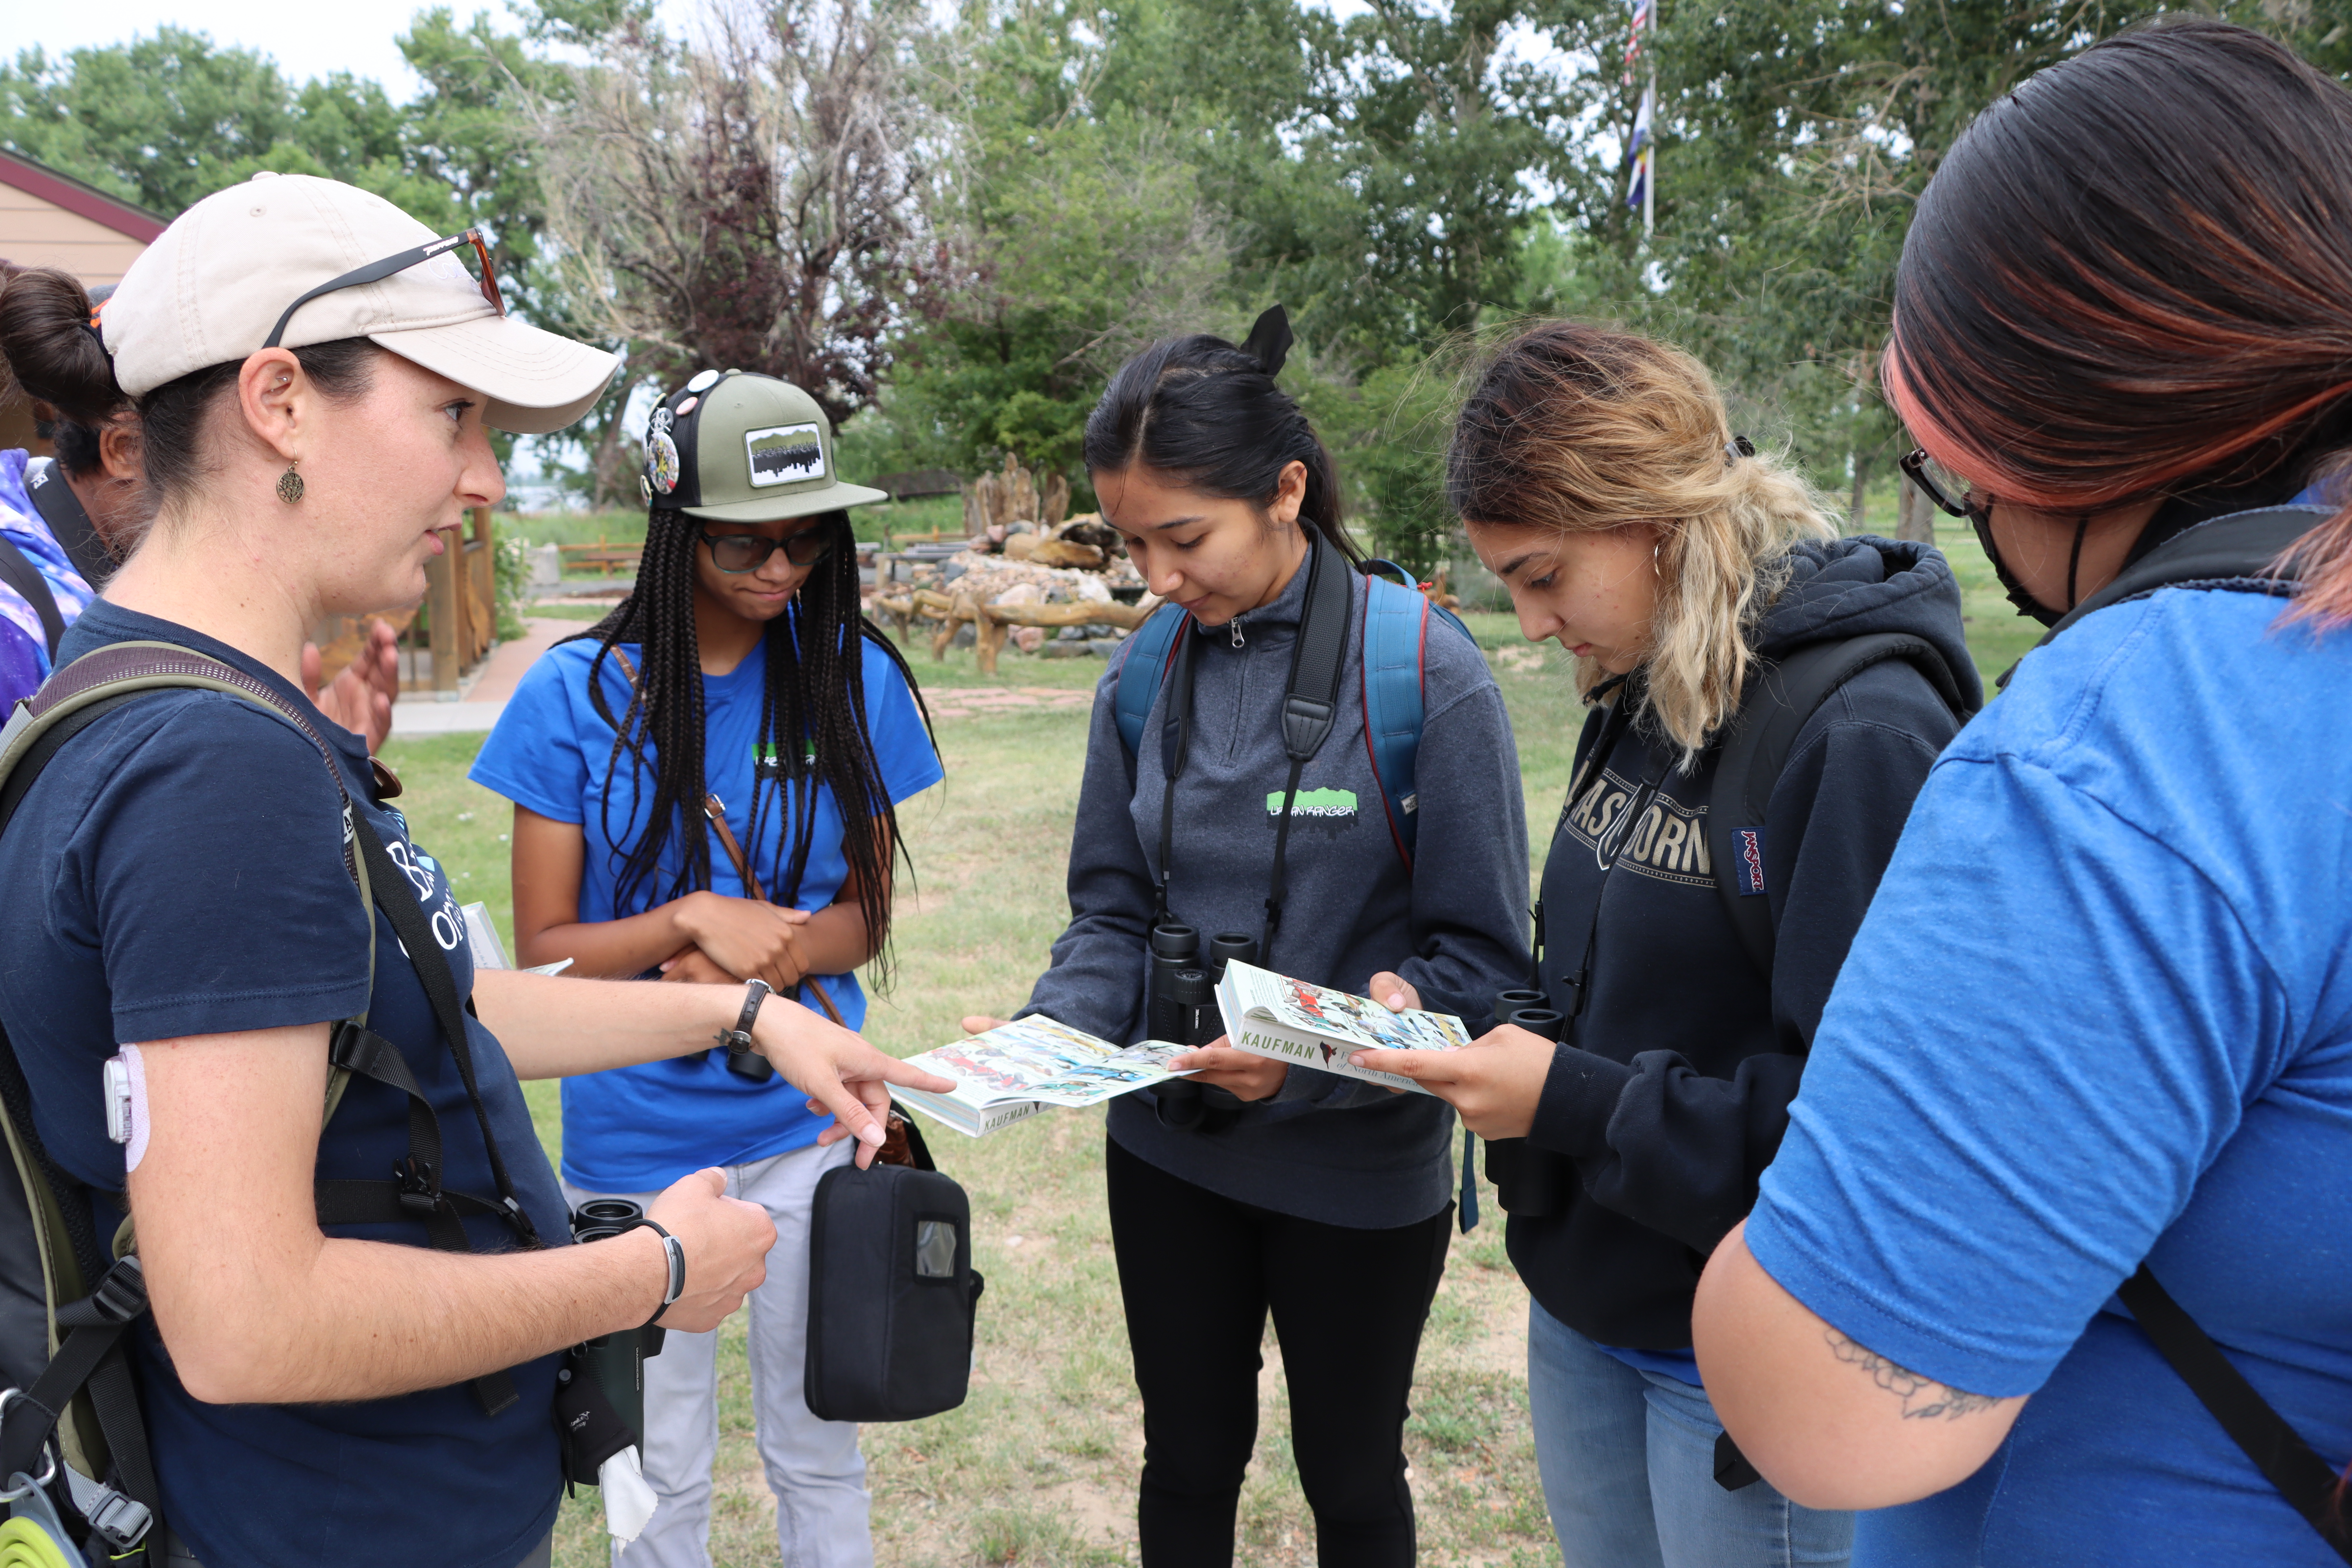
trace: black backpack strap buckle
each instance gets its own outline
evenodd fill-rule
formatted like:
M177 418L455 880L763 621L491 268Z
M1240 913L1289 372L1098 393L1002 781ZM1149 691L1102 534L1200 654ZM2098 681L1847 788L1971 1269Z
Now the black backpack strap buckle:
M112 1323L126 1323L148 1310L149 1300L140 1259L134 1255L117 1259L88 1300L99 1315Z
M443 1207L445 1202L439 1185L437 1170L430 1163L412 1154L394 1163L394 1179L398 1188L398 1201L403 1209L419 1215L430 1215Z
M530 1216L515 1197L508 1196L502 1200L501 1207L509 1225L515 1231L525 1250L539 1249L543 1244Z

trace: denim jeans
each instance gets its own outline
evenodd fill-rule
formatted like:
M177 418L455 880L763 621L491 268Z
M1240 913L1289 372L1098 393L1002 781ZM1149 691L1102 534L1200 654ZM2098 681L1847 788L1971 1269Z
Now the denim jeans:
M1630 1367L1529 1301L1528 1389L1537 1453L1549 1511L1568 1568L1843 1568L1851 1554L1853 1514L1810 1510L1792 1503L1762 1479L1729 1492L1714 1480L1714 1445L1722 1429L1703 1390L1669 1376Z
M777 1510L779 1560L793 1568L873 1568L867 1494L856 1423L822 1421L808 1410L803 1394L809 1275L809 1226L815 1184L825 1172L848 1161L856 1145L847 1140L822 1149L813 1146L743 1165L726 1167L729 1195L761 1205L777 1225L778 1239L767 1260L767 1280L747 1298L750 1372L757 1445ZM708 1568L714 1462L719 1433L716 1332L686 1333L671 1330L661 1354L645 1363L647 1438L643 1472L661 1500L645 1533L626 1548L613 1549L614 1568ZM566 1184L565 1197L575 1207L591 1197L624 1196L648 1206L657 1193L589 1193Z

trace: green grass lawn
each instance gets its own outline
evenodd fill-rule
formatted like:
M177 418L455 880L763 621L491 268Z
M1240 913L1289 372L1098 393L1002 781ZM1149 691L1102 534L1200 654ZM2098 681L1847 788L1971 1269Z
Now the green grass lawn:
M978 1142L936 1131L935 1152L973 1196L976 1264L987 1276L972 1394L963 1408L929 1420L866 1429L878 1559L898 1568L959 1568L961 1564L1101 1565L1130 1563L1140 1434L1103 1205L1100 1115L1056 1111ZM1062 881L1088 713L1080 709L945 716L938 729L948 780L906 810L916 879L900 900L895 986L869 1015L867 1037L902 1057L956 1037L963 1013L1003 1013L1021 1002L1067 914ZM1424 1340L1407 1436L1425 1563L1529 1568L1559 1562L1543 1512L1528 1427L1523 1363L1525 1297L1504 1255L1498 1220L1457 1241ZM445 863L462 897L485 900L502 931L511 933L507 803L463 778L479 736L393 741L384 754L407 785L402 801L418 841ZM1559 649L1527 646L1509 615L1474 615L1468 623L1494 665L1516 728L1531 838L1531 879L1561 795L1581 717ZM722 1331L720 1424L711 1554L720 1568L773 1563L772 1510L752 1445L740 1316ZM1268 1336L1260 1440L1242 1503L1240 1562L1280 1567L1313 1563L1313 1536L1288 1447L1278 1348ZM1941 538L1963 583L1971 646L1989 679L2040 634L2012 615L1964 524ZM1092 685L1102 662L1005 656L996 681L979 675L969 649L935 663L921 644L908 655L926 688ZM604 1563L600 1508L593 1489L564 1505L556 1561L563 1568ZM540 1134L552 1158L562 1142L557 1087L526 1085Z

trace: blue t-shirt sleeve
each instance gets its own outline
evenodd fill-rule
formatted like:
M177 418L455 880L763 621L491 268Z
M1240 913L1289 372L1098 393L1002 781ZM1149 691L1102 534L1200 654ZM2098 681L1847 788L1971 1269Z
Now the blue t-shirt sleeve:
M593 717L586 689L593 644L562 645L537 659L522 677L467 774L474 782L551 820L576 825L583 823L590 785L590 770L580 734L581 721ZM626 689L607 658L608 699L619 717L628 699Z
M943 769L908 684L893 661L868 641L865 647L862 675L866 694L868 727L879 775L894 805L942 781Z
M2186 858L2039 763L1991 747L1945 759L1928 781L1823 1014L1789 1130L1748 1226L1747 1244L1767 1272L1830 1325L1883 1356L1950 1385L1998 1397L2035 1392L2181 1210L2252 1100L2281 1070L2294 1011L2275 971L2223 891Z
M317 750L289 726L238 699L207 694L180 700L153 719L132 709L104 722L156 726L141 743L125 751L68 844L63 874L79 882L78 904L92 920L83 937L100 945L117 1040L129 1043L329 1021L355 1015L367 1005L372 926L342 856L341 798Z

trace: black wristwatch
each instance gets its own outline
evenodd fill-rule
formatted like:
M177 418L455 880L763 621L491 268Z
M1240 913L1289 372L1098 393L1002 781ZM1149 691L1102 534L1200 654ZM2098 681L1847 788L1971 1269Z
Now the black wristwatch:
M762 981L755 978L748 982L743 1005L733 1029L719 1031L713 1038L728 1050L726 1064L730 1071L755 1081L765 1081L774 1075L773 1064L755 1050L751 1030L763 1000L771 994L771 988Z

